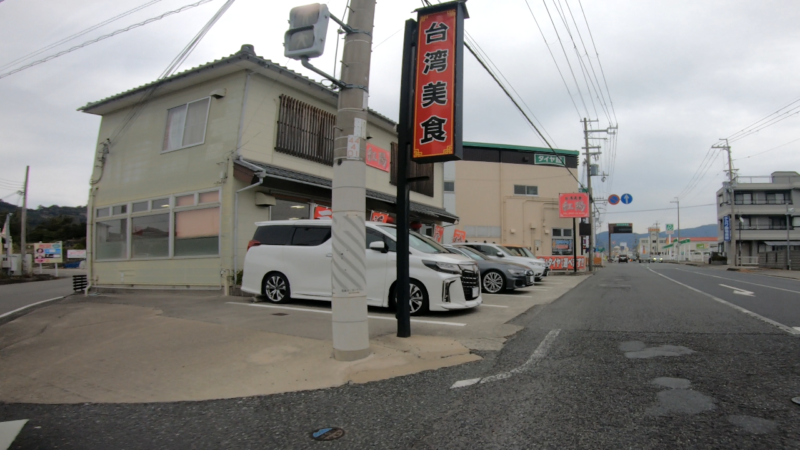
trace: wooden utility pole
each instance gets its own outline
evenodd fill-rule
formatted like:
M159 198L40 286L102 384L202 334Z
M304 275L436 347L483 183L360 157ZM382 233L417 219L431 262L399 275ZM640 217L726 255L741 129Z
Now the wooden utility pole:
M738 259L736 253L736 233L734 232L735 220L736 222L735 207L734 178L734 171L732 167L731 148L727 139L720 139L725 141L725 145L715 145L711 148L719 148L725 150L728 155L728 162L729 190L731 211L730 228L730 247L727 251L728 259L728 265L738 266Z
M21 217L20 245L21 249L20 253L22 258L21 262L22 274L27 275L30 268L26 266L26 240L27 206L29 175L29 166L26 166L26 170L23 195L23 201Z

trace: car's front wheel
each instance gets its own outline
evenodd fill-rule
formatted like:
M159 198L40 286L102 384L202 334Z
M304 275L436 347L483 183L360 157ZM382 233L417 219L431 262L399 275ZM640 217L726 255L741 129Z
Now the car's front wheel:
M273 272L264 277L262 291L267 300L273 303L282 303L288 301L290 297L290 289L289 282L283 274L277 272Z
M482 281L484 289L487 293L494 294L500 292L504 288L505 282L503 275L496 271L487 271L483 276Z
M427 293L420 283L414 280L410 280L409 289L409 309L410 315L419 315L429 310L429 302ZM392 296L394 300L391 306L396 308L397 300L396 292ZM396 290L396 285L394 289Z

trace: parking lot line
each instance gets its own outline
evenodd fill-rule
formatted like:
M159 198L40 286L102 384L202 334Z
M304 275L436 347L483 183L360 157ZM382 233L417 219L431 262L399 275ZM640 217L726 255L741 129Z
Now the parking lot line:
M485 295L490 295L498 297L504 297L523 298L532 298L532 296L527 296L511 294L487 294Z
M508 308L508 306L500 305L495 305L484 303L482 303L481 306L494 307L504 308Z
M225 302L228 304L246 306L288 310L319 313L326 314L332 314L332 311L328 310L322 310L306 308L289 307L285 306L272 305L252 304L236 302ZM433 324L463 327L468 324L463 323L436 321L413 319L409 320L414 323ZM395 317L367 315L368 318L382 320L389 320L396 321Z

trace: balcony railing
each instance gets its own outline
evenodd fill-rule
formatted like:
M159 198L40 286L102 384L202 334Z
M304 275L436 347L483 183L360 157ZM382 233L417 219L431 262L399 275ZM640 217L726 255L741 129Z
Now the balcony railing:
M772 183L772 176L737 176L735 180L735 184L768 184Z
M787 230L786 225L766 225L752 224L750 225L741 225L741 229L737 225L736 230L740 229L745 231L752 230Z
M747 200L743 199L738 199L733 202L737 205L781 205L792 204L791 199L780 199L782 200L774 199L751 199Z

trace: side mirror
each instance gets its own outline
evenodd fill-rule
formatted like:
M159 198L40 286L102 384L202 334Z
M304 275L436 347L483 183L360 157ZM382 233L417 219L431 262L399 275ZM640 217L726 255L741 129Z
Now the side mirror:
M505 257L505 255L501 252L497 252L497 257Z
M382 252L386 250L386 244L382 241L374 241L369 244L369 249Z

